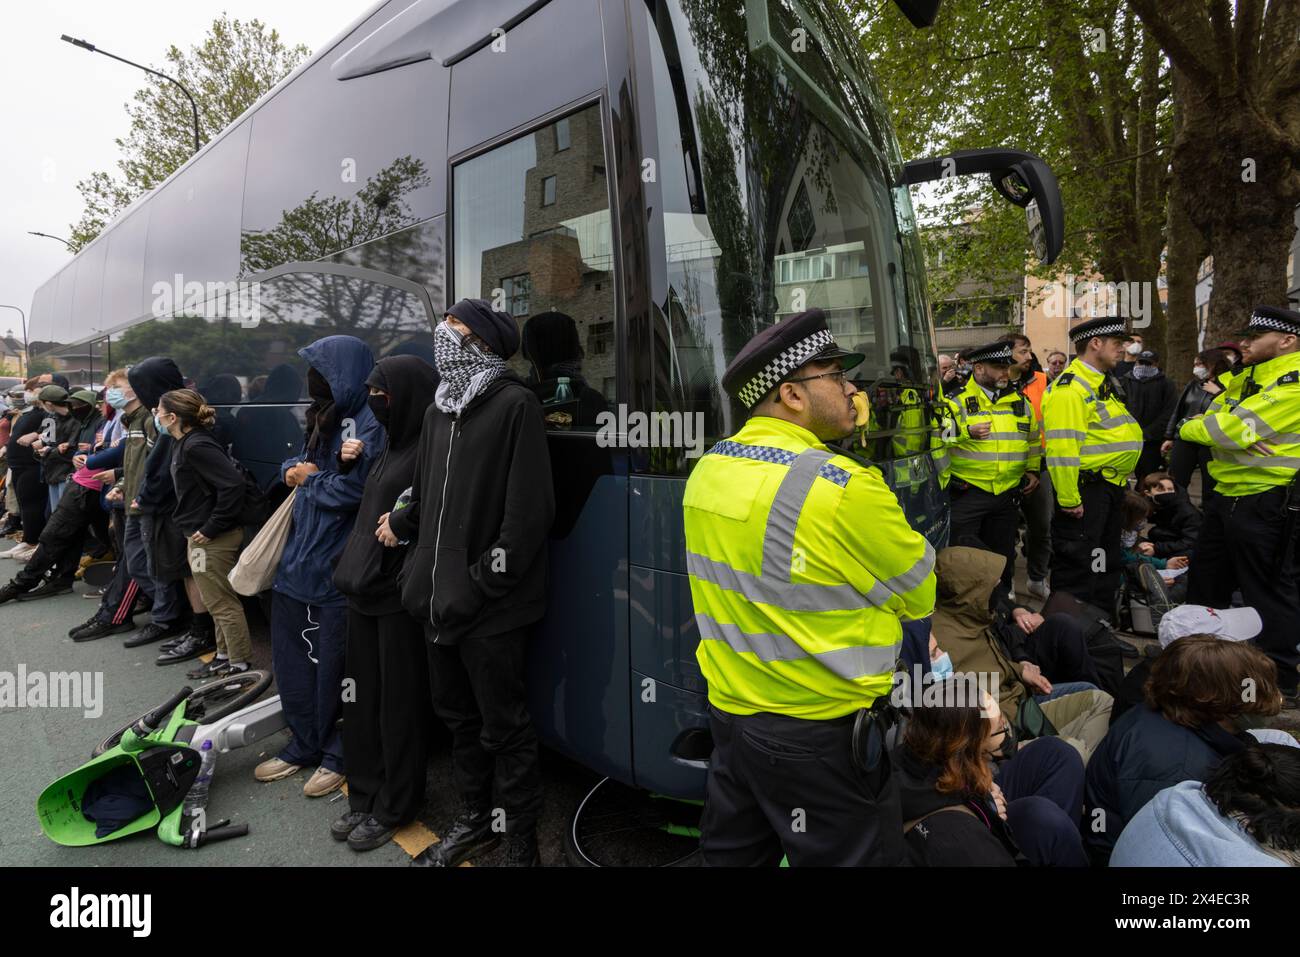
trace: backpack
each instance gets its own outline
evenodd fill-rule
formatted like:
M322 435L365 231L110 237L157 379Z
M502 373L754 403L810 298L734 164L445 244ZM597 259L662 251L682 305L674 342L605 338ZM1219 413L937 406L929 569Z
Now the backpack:
M230 461L244 479L244 505L240 515L241 525L259 527L267 520L270 513L268 498L255 476L239 461L231 457Z

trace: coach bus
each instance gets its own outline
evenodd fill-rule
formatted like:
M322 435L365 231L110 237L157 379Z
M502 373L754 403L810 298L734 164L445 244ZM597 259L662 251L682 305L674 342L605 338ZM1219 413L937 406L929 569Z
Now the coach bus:
M526 349L510 363L536 386L544 403L558 506L551 546L550 608L531 651L531 710L547 744L610 779L687 800L702 795L710 744L685 562L681 503L685 479L700 450L737 430L745 412L719 386L724 367L758 330L810 306L822 307L839 342L868 357L855 376L873 398L872 426L851 449L882 468L915 525L939 545L946 535L946 511L930 451L935 357L921 252L907 185L950 173L989 172L1006 198L1026 207L1040 256L1060 248L1059 195L1042 162L1004 151L904 163L858 37L837 4L766 0L386 0L270 91L158 187L129 207L35 294L32 310L33 369L57 369L84 384L151 354L167 354L234 426L234 453L268 485L302 442L306 371L296 349L328 333L356 334L380 356L404 351L431 358L431 329L448 304L464 297L486 297L521 321ZM634 428L602 434L603 413L621 423L654 416L697 441L637 442ZM918 24L939 4L897 1Z

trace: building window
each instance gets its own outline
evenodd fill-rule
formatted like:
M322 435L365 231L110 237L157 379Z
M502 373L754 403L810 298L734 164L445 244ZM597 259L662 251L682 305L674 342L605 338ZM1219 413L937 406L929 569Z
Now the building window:
M556 176L548 176L543 179L542 186L542 205L547 206L554 205L556 201Z
M569 149L571 144L570 135L569 119L567 117L559 120L555 125L556 141L556 150L557 152Z
M793 248L798 251L806 250L811 244L816 231L815 220L805 181L801 180L788 216L788 226Z
M587 355L592 356L603 356L608 354L612 351L614 342L614 327L612 322L597 322L590 325L588 332Z
M506 277L501 281L506 305L506 311L513 316L525 316L529 314L532 284L530 275L526 273L514 276Z

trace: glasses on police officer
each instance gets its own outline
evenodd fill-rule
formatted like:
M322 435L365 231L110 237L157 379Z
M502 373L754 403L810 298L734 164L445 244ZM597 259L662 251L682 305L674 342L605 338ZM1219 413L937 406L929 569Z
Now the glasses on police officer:
M789 379L785 381L793 383L810 381L823 378L828 378L837 384L841 386L847 381L847 377L850 370L843 369L839 369L828 372L810 376Z

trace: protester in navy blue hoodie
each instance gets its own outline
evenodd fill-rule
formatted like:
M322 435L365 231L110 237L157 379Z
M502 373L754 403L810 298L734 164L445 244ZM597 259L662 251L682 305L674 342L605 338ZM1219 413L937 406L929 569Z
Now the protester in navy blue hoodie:
M271 623L274 672L286 720L293 736L279 755L259 764L254 773L259 781L279 780L307 766L318 765L303 791L310 798L330 793L342 785L345 774L341 738L335 726L339 714L346 647L346 598L333 586L333 573L354 524L368 473L385 444L385 432L368 406L366 379L375 363L370 348L353 336L336 335L315 341L297 353L309 364L307 380L312 403L307 412L307 431L302 453L282 463L280 473L286 485L297 488L290 531L274 581ZM344 470L338 454L346 439L360 439L365 451Z

